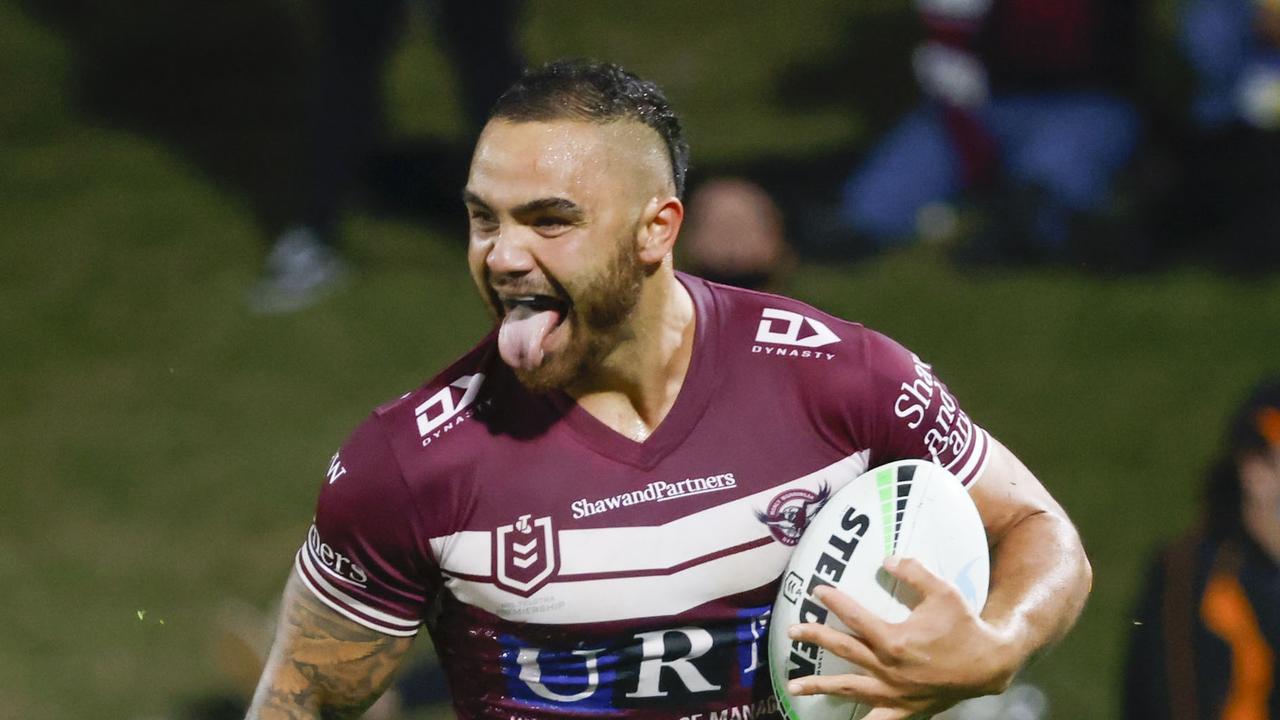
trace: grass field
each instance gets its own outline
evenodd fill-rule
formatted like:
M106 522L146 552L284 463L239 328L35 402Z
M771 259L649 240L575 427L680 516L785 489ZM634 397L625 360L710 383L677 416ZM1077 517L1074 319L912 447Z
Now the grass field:
M486 321L464 273L460 239L417 224L355 211L347 225L351 254L361 271L349 289L316 309L288 317L254 317L244 311L243 294L257 272L263 241L250 201L181 149L77 110L82 61L64 36L0 1L0 331L0 463L5 483L0 508L0 609L0 718L138 718L163 714L178 700L229 684L214 662L212 640L217 609L231 597L265 608L274 600L310 518L315 489L334 447L371 406L414 386L482 335ZM1280 282L1269 278L1244 282L1190 266L1120 281L1064 271L957 272L927 248L850 266L802 265L783 282L784 291L889 333L931 361L977 419L1019 453L1068 507L1082 531L1097 571L1094 596L1076 633L1029 672L1050 694L1055 719L1112 717L1130 605L1145 554L1192 519L1200 470L1213 452L1225 413L1256 376L1279 369ZM729 30L710 12L662 2L677 31L660 45L631 31L643 19L621 2L600 4L600 20L582 20L573 2L559 0L531 8L526 38L531 55L590 54L613 57L667 83L687 117L696 153L708 158L814 148L856 137L860 124L840 113L784 113L759 92L783 58L819 54L836 44L842 3L815 4L804 14L759 2ZM393 116L399 133L457 132L457 114L423 89L447 89L446 72L425 31L413 32L392 68ZM301 2L271 5L296 14Z

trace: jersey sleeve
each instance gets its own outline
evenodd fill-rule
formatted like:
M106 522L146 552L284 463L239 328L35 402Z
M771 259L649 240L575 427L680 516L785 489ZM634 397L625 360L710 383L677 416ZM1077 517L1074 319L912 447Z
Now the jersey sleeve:
M314 521L296 557L295 568L306 587L331 609L366 627L388 635L412 636L419 630L423 611L430 603L435 564L420 543L420 521L415 504L390 447L379 428L376 416L363 423L331 459L317 504Z
M950 471L967 487L982 473L988 457L990 438L984 430L973 422L944 383L934 374L932 366L890 338L867 330L864 340L860 389L851 400L856 403L852 420L856 433L865 438L871 452L870 461L872 467L904 458L930 460Z

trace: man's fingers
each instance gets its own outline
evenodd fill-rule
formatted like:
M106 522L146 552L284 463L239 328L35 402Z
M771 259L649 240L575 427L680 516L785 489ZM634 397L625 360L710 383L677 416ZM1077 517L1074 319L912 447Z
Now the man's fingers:
M881 707L873 710L865 716L863 720L911 720L914 716L911 711L897 708L885 708Z
M794 696L821 694L827 694L850 699L873 707L870 713L863 720L908 720L913 717L913 711L894 706L904 701L897 691L880 679L871 676L855 674L844 675L810 676L793 680L788 683L788 692Z
M814 675L795 679L788 682L787 689L792 696L799 696L821 694L829 694L847 698L875 706L886 705L894 699L893 689L880 679L868 675L852 674L843 675Z
M859 638L820 624L807 623L792 626L788 631L788 635L791 639L820 646L874 674L880 674L881 664L874 652Z
M891 631L890 624L874 614L848 595L832 587L823 585L814 590L814 597L825 607L836 614L839 619L856 635L864 639L864 642L874 649L885 644Z
M917 593L920 599L941 592L946 592L951 586L943 579L927 568L924 564L913 558L904 558L892 556L885 560L884 567L887 572L906 584Z

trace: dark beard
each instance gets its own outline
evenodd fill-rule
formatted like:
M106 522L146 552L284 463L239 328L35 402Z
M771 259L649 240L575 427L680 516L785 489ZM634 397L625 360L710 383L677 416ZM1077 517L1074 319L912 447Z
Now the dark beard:
M617 251L603 271L576 288L569 288L573 303L570 317L565 321L572 323L570 343L535 370L514 369L516 376L524 386L536 393L562 389L597 366L612 349L628 337L623 325L639 302L641 286L647 273L629 244L620 244Z

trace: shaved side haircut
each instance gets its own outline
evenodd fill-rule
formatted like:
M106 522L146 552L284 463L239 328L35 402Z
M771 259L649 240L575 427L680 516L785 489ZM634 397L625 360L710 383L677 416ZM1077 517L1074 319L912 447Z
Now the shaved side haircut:
M690 151L680 122L660 88L615 64L576 59L554 61L528 71L497 100L489 118L517 122L546 122L558 120L574 120L603 124L629 120L641 123L653 129L665 143L670 161L677 197L683 198Z

